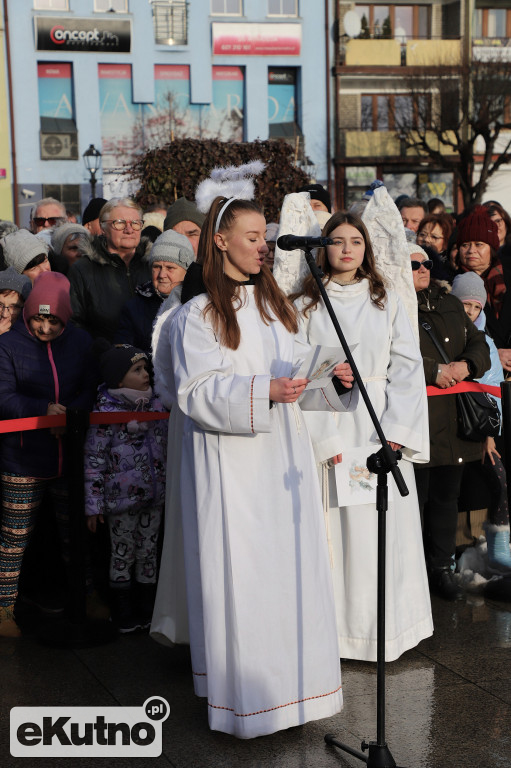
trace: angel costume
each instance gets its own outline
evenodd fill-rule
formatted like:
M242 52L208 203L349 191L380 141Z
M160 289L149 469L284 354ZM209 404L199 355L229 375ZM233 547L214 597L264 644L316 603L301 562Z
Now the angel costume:
M353 355L387 440L403 445L403 460L399 465L410 494L401 498L390 474L387 481L394 486L387 514L386 601L386 631L385 656L387 661L393 661L433 632L429 592L423 549L420 516L412 461L426 462L429 458L428 414L422 361L416 325L416 302L401 218L386 189L382 187L370 193L363 215L380 270L401 295L389 290L383 311L372 303L366 278L352 285L342 285L330 280L327 292L350 348L357 343ZM338 634L341 657L375 662L377 654L377 513L376 503L338 507L334 468L328 470L324 463L329 457L355 447L367 447L366 457L379 450L379 441L363 401L355 411L341 414L305 413L320 471L334 586ZM324 304L321 299L315 309L301 318L309 343L336 346L339 341ZM275 276L281 287L289 291L298 289L303 278L303 257L280 256L276 250ZM288 204L284 203L282 217L296 234L304 234L302 204L295 194ZM297 308L304 309L301 298Z
M247 739L332 715L343 708L334 603L320 495L311 443L300 408L295 404L269 403L270 378L292 375L309 347L277 321L265 325L256 306L253 285L240 286L243 301L237 313L242 339L237 350L222 347L203 311L208 300L205 293L189 301L171 318L170 329L174 379L179 407L185 415L182 450L181 493L190 637L195 693L208 698L209 727ZM309 407L344 409L332 385L301 396Z
M352 354L387 439L403 445L404 459L427 453L427 411L422 360L409 320L398 297L390 291L383 311L371 302L368 281L364 279L356 284L343 286L332 281L328 284L327 292L349 345L359 344ZM341 658L376 661L377 562L377 512L375 503L338 508L334 469L328 471L328 527ZM413 466L408 460L402 460L399 465L410 494L402 499L390 474L388 482L393 484L393 501L389 503L387 515L386 626L386 660L391 661L432 633L432 619ZM365 405L361 402L354 412L339 414L305 414L307 423L320 442L326 442L332 420L336 420L339 438L338 453L353 447L367 446L366 456L379 450L379 442ZM322 303L303 320L309 341L334 347L338 340L327 311ZM316 445L317 459L326 460L325 452L320 456Z

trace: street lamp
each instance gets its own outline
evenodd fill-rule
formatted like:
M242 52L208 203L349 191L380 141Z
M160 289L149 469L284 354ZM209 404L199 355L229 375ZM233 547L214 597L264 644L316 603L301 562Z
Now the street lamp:
M96 178L96 174L101 165L101 152L95 148L92 143L87 150L83 154L84 164L90 175L91 194L91 198L95 197Z

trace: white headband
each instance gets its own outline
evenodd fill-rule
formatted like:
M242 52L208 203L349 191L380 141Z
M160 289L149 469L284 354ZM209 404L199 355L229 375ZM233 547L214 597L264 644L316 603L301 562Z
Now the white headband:
M226 201L222 206L217 216L215 226L215 234L218 233L222 217L224 213L227 208L232 202L239 198L233 197L229 197Z

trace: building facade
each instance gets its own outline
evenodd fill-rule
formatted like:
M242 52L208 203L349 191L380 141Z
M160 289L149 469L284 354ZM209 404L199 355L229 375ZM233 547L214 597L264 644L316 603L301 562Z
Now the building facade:
M135 191L124 171L142 151L177 137L220 138L230 142L282 137L293 145L297 162L302 163L319 180L328 182L330 120L328 90L329 82L325 32L329 3L322 0L4 0L10 56L14 142L13 162L17 181L13 196L15 213L22 227L28 223L32 201L49 194L63 200L70 211L81 212L90 198L90 180L81 155L91 144L101 152L102 167L96 192L108 197Z
M464 73L485 57L495 62L511 62L511 2L490 0L423 0L419 2L374 0L368 4L338 0L335 11L339 35L334 70L336 106L334 136L335 185L338 205L343 208L354 201L374 178L382 179L393 197L404 194L425 199L440 197L451 211L463 208L455 174L448 165L459 162L456 152L445 143L439 147L443 163L410 146L409 139L413 131L459 126L460 111L456 105L463 102L450 97L456 89L464 89ZM483 199L496 199L511 210L510 166L504 166L491 180ZM476 146L474 173L476 179L485 148L481 143ZM505 132L496 151L505 147L508 139Z

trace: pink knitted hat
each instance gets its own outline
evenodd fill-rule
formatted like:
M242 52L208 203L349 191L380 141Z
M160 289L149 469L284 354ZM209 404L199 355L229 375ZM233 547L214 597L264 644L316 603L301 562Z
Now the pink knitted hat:
M65 326L72 315L70 299L70 283L66 276L60 273L45 271L38 276L24 305L23 314L25 322L35 315L55 315Z

